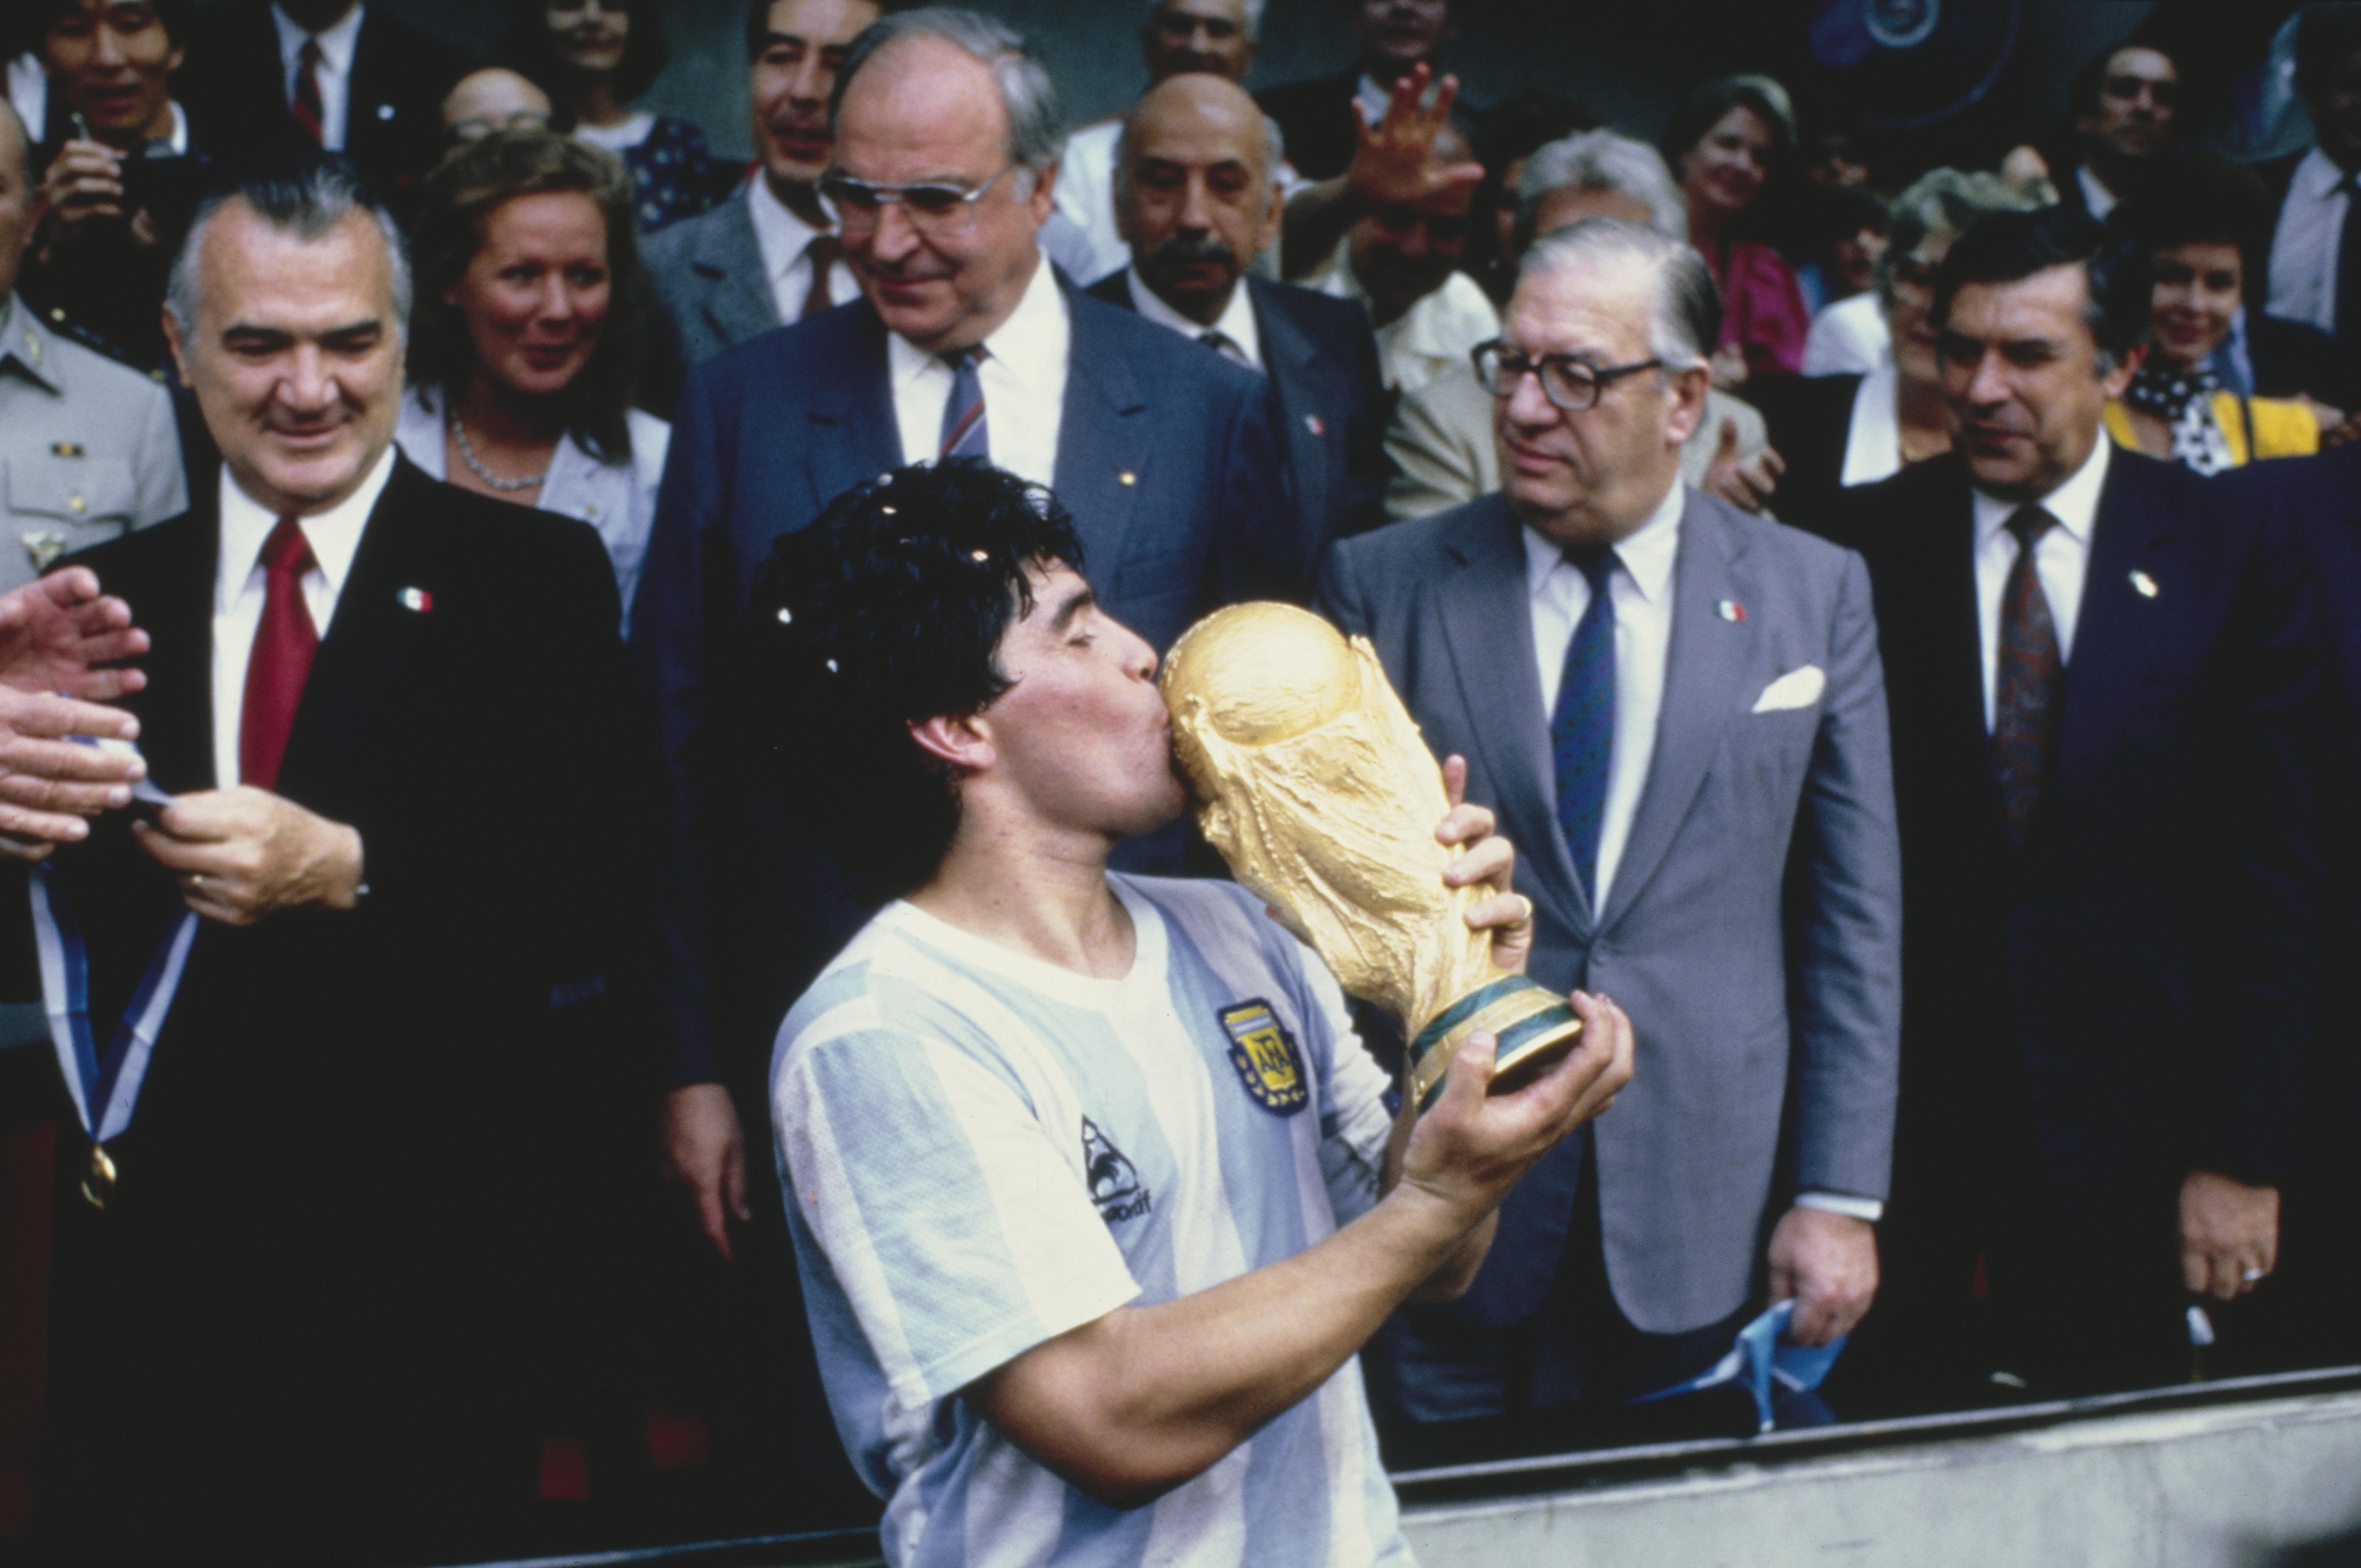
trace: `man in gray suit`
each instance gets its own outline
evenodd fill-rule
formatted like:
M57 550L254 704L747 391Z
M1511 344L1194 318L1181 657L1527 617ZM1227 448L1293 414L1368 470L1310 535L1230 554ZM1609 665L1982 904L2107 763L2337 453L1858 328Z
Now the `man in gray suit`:
M1400 1315L1371 1358L1380 1393L1399 1420L1596 1414L1694 1376L1717 1359L1763 1299L1795 1299L1794 1337L1821 1344L1851 1329L1877 1288L1875 1232L1889 1176L1899 1032L1899 870L1886 713L1867 575L1859 558L1681 485L1682 446L1702 415L1719 310L1710 276L1689 247L1635 223L1598 217L1543 238L1530 252L1499 341L1479 356L1494 397L1504 493L1337 544L1319 602L1344 629L1368 636L1433 749L1469 760L1468 797L1491 806L1524 852L1520 885L1536 901L1535 978L1614 994L1633 1020L1643 1069L1613 1113L1537 1167L1504 1208L1491 1260L1464 1301ZM1525 651L1501 679L1502 643Z
M840 241L816 188L833 154L826 110L834 77L853 38L881 16L878 0L752 0L746 25L752 138L762 169L739 195L701 215L669 226L643 241L642 256L661 306L642 363L642 401L668 416L687 367L765 331L859 296L859 286L840 258Z

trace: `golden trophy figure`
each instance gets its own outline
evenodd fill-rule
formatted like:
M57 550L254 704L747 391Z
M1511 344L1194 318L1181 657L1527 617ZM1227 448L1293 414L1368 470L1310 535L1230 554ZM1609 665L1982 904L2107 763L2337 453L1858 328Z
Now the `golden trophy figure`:
M1478 1025L1498 1040L1494 1088L1514 1087L1569 1047L1583 1026L1565 999L1492 963L1490 933L1468 928L1463 912L1495 891L1488 883L1446 888L1441 873L1462 850L1437 843L1433 831L1449 807L1440 771L1365 639L1347 640L1321 618L1289 605L1257 601L1223 609L1196 623L1173 647L1159 679L1173 724L1176 756L1197 797L1199 826L1242 884L1271 905L1290 930L1321 955L1346 991L1391 1011L1409 1043L1409 1092L1422 1112L1432 1103L1457 1047Z

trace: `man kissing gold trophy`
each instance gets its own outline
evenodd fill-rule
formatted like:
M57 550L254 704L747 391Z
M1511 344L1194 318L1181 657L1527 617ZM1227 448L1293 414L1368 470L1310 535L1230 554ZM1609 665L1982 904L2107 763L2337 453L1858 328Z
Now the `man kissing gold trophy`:
M1497 1038L1494 1089L1512 1089L1571 1047L1582 1025L1564 998L1491 962L1491 933L1469 928L1463 911L1497 891L1484 882L1452 890L1439 874L1461 851L1436 842L1433 826L1448 809L1441 772L1365 639L1347 639L1316 615L1287 604L1254 602L1226 608L1196 623L1172 648L1159 680L1172 719L1176 757L1196 797L1198 826L1242 885L1266 900L1288 929L1321 955L1345 991L1393 1013L1408 1043L1408 1093L1422 1112L1433 1102L1458 1045L1479 1025Z

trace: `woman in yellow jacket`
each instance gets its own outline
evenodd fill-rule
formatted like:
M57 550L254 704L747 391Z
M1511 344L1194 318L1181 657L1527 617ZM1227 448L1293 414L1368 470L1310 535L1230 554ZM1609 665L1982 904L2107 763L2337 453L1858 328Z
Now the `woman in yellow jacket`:
M2319 450L2323 423L2334 425L2342 416L2304 398L2252 398L2224 385L2222 347L2230 337L2248 269L2261 252L2269 214L2260 185L2246 170L2215 159L2178 161L2172 176L2120 205L2112 219L2143 243L2153 271L2151 330L2144 361L2124 397L2106 405L2105 428L2118 444L2211 474L2260 458L2309 455Z

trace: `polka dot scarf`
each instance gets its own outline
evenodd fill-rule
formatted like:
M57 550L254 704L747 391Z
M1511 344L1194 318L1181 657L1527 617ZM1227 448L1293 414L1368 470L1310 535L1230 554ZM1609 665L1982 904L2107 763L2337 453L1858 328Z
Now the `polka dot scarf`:
M2188 369L2167 366L2152 356L2137 372L2125 397L2130 408L2162 419L2170 426L2172 459L2202 475L2213 475L2235 465L2232 451L2213 415L2212 399L2220 383L2210 368L2202 365Z

